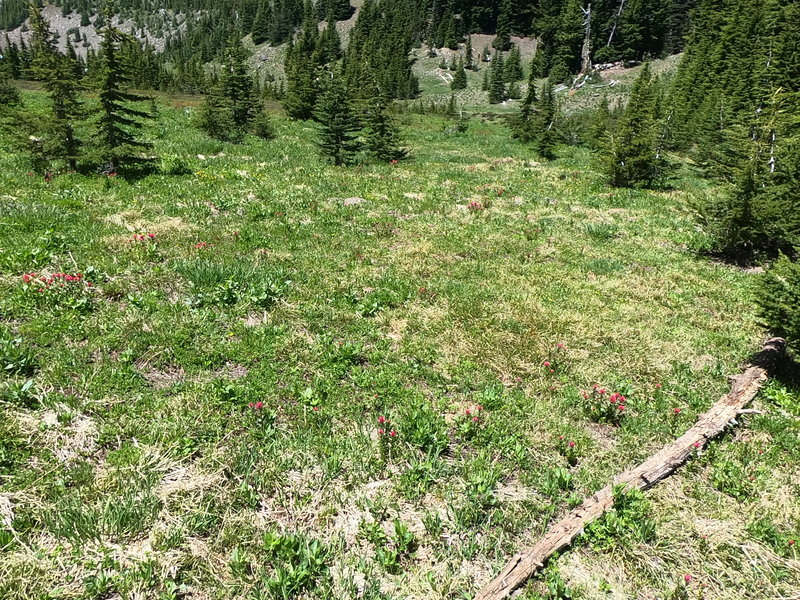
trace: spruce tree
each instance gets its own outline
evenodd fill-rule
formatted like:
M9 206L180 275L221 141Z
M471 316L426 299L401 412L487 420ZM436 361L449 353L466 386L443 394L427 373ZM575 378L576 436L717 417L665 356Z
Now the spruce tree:
M454 77L451 83L451 90L461 90L467 88L467 77L464 65L463 59L459 59L456 69Z
M472 44L471 35L468 33L467 37L465 49L465 68L469 70L474 70L475 68L474 53Z
M210 91L206 96L196 116L195 125L209 136L222 141L235 141L238 136L236 127L233 121L230 103L223 93L218 83Z
M606 145L611 126L611 112L609 106L608 99L605 94L594 113L588 126L588 136L590 145L595 149L599 150L603 149Z
M534 147L539 155L544 158L549 160L555 157L554 151L556 144L557 137L556 133L556 120L558 111L552 84L548 79L544 84L536 106L536 110L535 114L532 118L533 122L532 127Z
M364 120L365 124L364 141L365 148L372 157L382 162L400 161L408 156L407 150L401 147L400 134L397 125L388 113L388 100L380 96L377 96L367 103Z
M492 60L489 88L489 102L495 104L503 102L507 98L503 56L498 52L494 53Z
M238 37L232 37L226 48L219 84L222 94L228 101L231 113L231 120L241 136L248 129L250 122L254 116L257 106L255 97L254 82L245 63L246 57L244 47Z
M628 103L609 144L607 160L610 183L616 187L650 187L655 181L658 174L658 158L656 154L656 95L650 64L646 63L633 86Z
M514 45L505 63L504 71L505 81L510 84L514 82L521 81L524 77L521 61L520 51L518 46Z
M490 70L485 68L484 72L481 85L481 91L488 92L490 88Z
M46 132L44 146L47 159L65 160L71 169L76 170L81 143L76 135L74 126L84 115L78 95L79 87L75 77L75 65L65 56L60 54L50 31L50 25L36 5L31 4L29 21L32 32L31 45L33 56L31 72L35 79L41 81L48 94L51 105L51 113L45 128Z
M270 40L270 24L272 20L272 9L270 0L261 0L260 4L256 13L251 30L251 37L254 44L261 44Z
M360 124L342 77L339 73L327 72L323 78L323 89L318 101L315 111L315 118L320 124L320 130L319 139L317 144L322 154L338 166L351 164L355 159L360 148L359 139Z
M514 9L513 0L501 0L497 22L496 36L491 45L498 51L508 51L511 47L512 22Z
M12 84L5 69L0 68L0 108L4 107L17 105L20 101L20 97L19 92L16 87Z
M101 37L97 68L98 92L100 108L97 121L96 150L101 158L111 170L117 171L122 167L142 160L142 152L150 148L150 144L142 140L137 136L151 116L147 111L133 106L149 101L148 98L123 90L130 80L129 67L121 61L119 54L125 35L112 25L113 9L111 0L106 0L103 8L104 26L100 33Z
M296 50L292 50L290 44L290 51L287 55L287 64L286 68L287 82L283 104L289 117L296 120L306 120L314 117L314 108L317 100L318 92L316 78L316 69L311 57Z

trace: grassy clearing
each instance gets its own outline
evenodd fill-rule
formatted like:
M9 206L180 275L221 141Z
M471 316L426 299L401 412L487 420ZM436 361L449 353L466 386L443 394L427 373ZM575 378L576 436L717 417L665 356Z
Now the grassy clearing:
M569 149L555 162L541 165L496 122L473 121L466 134L447 134L448 122L404 115L413 161L336 170L316 158L312 125L277 121L278 140L234 146L213 142L188 129L183 112L163 106L154 139L164 172L138 180L64 175L45 184L15 156L0 157L0 362L3 366L0 430L0 598L457 598L471 595L515 550L532 542L564 511L682 431L728 387L726 379L758 345L760 335L751 306L752 275L692 254L703 242L686 207L689 192L620 191L607 188L588 153ZM800 562L792 540L800 537L798 399L797 392L774 382L756 404L765 414L743 417L745 427L714 444L677 476L590 531L585 542L553 562L545 577L526 589L526 598L766 598L785 597L800 588ZM625 416L590 418L582 393L593 385L626 396Z

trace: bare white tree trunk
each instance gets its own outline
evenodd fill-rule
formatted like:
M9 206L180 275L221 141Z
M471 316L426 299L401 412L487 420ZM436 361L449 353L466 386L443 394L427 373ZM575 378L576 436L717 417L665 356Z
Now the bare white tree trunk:
M609 37L606 47L610 47L612 43L618 24L620 18L622 14L626 0L621 0L618 10L614 18L614 22Z

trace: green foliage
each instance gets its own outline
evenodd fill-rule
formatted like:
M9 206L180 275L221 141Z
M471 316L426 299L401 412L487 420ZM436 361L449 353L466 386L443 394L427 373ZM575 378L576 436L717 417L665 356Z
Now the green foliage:
M459 58L459 61L457 65L453 79L451 82L451 90L457 90L467 89L467 78L463 59Z
M0 371L6 375L17 375L28 376L32 375L37 366L37 362L35 354L30 347L25 344L22 337L14 336L7 328L0 328Z
M623 546L632 543L644 543L652 541L655 537L656 531L655 523L652 518L650 504L642 492L635 488L626 490L624 485L614 487L614 506L598 519L586 526L584 535L586 540L595 551L609 551L616 547Z
M772 331L787 338L791 347L800 351L800 263L791 261L788 257L782 256L772 265L760 279L757 295L757 300L760 310L760 315L765 325Z
M360 148L359 133L361 126L354 109L350 96L342 78L337 73L329 73L325 75L324 87L315 110L315 116L320 124L320 135L318 146L322 154L337 166L349 165L354 162Z
M388 107L384 99L376 98L366 104L364 119L364 148L372 157L382 162L395 162L407 158L409 152L401 146L400 131L388 111Z
M269 597L282 600L289 600L314 589L328 578L328 551L322 543L315 539L311 539L299 534L290 533L281 535L266 533L263 540L263 550L265 558L272 566L273 572L270 574L265 567L261 567L261 583L269 593Z
M506 81L505 76L504 60L501 53L495 52L492 58L489 79L488 98L490 103L495 104L501 103L507 99Z
M11 83L7 74L4 69L0 69L0 110L5 109L6 107L18 105L20 101L20 94L16 87Z
M112 4L110 0L106 0L104 6L106 24L101 33L102 39L100 46L97 77L100 108L96 123L95 151L99 159L107 163L106 168L114 172L135 162L141 162L143 151L149 149L151 145L137 137L137 133L143 129L145 122L151 119L151 113L131 106L148 101L145 97L125 91L125 87L131 79L131 74L128 66L120 60L120 47L126 36L112 25Z
M643 68L632 89L628 104L610 140L606 157L610 185L617 187L651 187L660 175L659 169L661 162L657 146L657 111L655 82L648 62Z
M287 276L281 271L269 272L241 263L223 264L206 260L197 260L177 263L174 269L191 283L191 294L187 302L191 307L228 306L244 303L263 309L269 308L286 293L291 283Z
M50 166L53 161L64 160L73 171L77 168L77 163L82 143L76 136L75 127L84 114L78 97L79 85L76 78L76 62L59 53L55 40L52 35L49 22L43 17L40 9L32 3L30 9L30 21L32 29L31 49L33 56L30 74L42 82L44 87L48 92L51 104L51 113L44 123L39 122L43 133L39 147L41 154L36 162Z
M442 418L428 403L420 401L409 405L403 413L400 422L400 435L402 440L425 455L435 457L444 453L449 444L446 424Z

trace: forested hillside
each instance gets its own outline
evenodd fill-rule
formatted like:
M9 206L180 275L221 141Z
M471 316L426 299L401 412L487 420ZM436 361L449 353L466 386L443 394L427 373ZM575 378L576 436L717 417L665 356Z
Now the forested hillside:
M588 31L595 62L654 58L681 51L696 0L609 0L591 3L588 18L581 0L474 2L467 0L400 0L393 2L365 1L364 12L373 21L377 12L386 23L373 34L374 42L361 41L357 52L366 52L391 53L397 62L413 47L425 44L431 47L456 49L469 33L497 34L494 47L503 51L511 50L510 36L536 37L542 40L541 67L545 75L552 70L561 81L581 67L581 50ZM300 0L235 0L222 4L208 0L117 0L114 4L118 18L141 41L156 48L153 56L137 59L151 63L146 69L149 86L165 89L202 89L201 66L219 57L230 36L250 37L255 44L284 45L305 20L349 20L355 10L347 0L322 0L304 3ZM97 45L96 31L102 26L98 0L55 0L63 17L73 17L60 33L63 38L69 37L79 56ZM24 55L27 0L4 0L0 5L0 30L17 30L10 38L18 48L11 53Z

